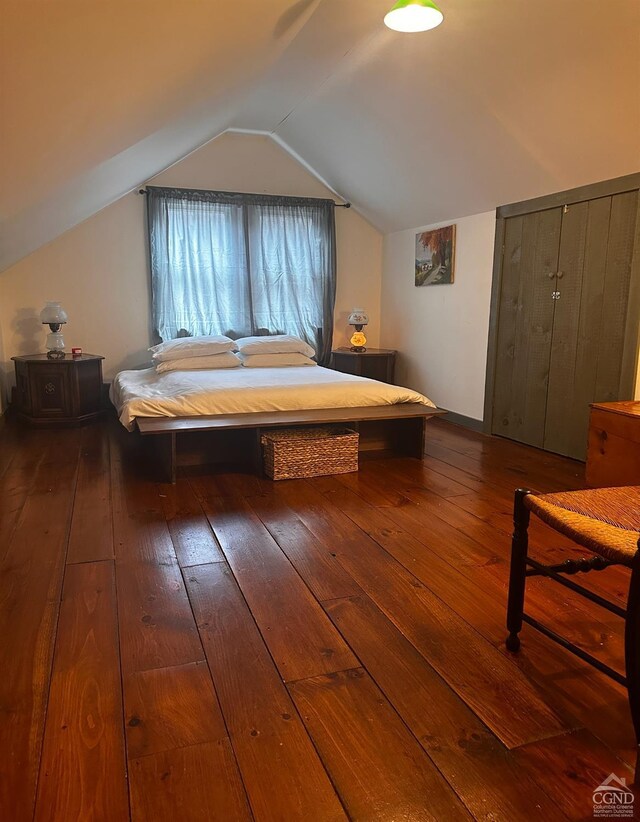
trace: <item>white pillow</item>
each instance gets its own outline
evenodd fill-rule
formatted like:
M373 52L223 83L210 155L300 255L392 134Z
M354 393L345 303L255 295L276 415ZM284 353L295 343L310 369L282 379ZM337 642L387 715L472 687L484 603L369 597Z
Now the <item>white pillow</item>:
M289 352L291 353L256 354L248 355L241 353L237 356L241 359L243 367L265 367L298 366L315 366L318 364L306 356L298 352Z
M237 350L236 343L228 337L220 335L183 337L161 343L148 349L152 352L154 361L164 361L191 357L208 356L230 351Z
M273 335L271 336L257 336L241 338L236 341L239 351L244 354L267 354L290 353L300 353L312 358L316 353L312 347L298 337L291 335Z
M232 368L241 366L241 362L238 356L231 352L227 351L222 353L206 356L188 357L180 359L175 359L157 362L156 371L159 373L178 370L200 370Z

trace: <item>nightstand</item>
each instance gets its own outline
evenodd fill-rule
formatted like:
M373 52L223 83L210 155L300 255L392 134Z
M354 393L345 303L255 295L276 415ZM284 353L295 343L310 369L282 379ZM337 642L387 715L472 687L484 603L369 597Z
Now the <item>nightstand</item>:
M84 354L75 358L68 354L62 359L48 359L46 353L14 357L16 378L15 409L22 418L34 425L44 426L57 424L62 426L77 425L95 418L101 413L102 385L102 356Z
M365 352L354 352L345 347L332 350L332 368L341 372L369 378L392 384L394 380L396 350L368 348Z

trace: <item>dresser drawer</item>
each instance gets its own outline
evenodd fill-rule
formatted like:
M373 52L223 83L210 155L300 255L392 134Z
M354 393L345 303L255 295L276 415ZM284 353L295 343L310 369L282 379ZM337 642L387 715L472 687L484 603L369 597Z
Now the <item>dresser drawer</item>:
M634 403L622 403L600 404L591 407L586 472L586 482L591 487L604 487L624 485L640 485L640 402Z

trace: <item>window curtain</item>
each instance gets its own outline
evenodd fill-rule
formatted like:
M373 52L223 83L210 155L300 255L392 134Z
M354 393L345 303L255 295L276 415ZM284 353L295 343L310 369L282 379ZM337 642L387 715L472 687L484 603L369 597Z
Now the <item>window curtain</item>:
M192 335L225 334L233 338L250 335L293 334L307 341L316 350L318 363L328 364L331 351L336 280L335 216L333 200L238 194L169 188L147 187L148 222L152 296L152 317L155 334L163 340Z

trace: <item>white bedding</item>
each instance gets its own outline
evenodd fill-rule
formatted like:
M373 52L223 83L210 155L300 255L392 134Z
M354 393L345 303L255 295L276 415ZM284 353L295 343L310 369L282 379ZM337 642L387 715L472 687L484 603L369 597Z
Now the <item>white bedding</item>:
M192 371L176 371L159 374L153 369L122 371L115 377L110 390L110 397L118 412L121 423L130 430L134 428L135 417L161 416L176 417L312 409L376 406L404 403L416 403L436 407L429 399L412 390L319 367L293 367L250 369L241 367L232 369Z

